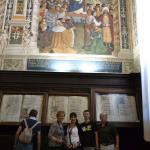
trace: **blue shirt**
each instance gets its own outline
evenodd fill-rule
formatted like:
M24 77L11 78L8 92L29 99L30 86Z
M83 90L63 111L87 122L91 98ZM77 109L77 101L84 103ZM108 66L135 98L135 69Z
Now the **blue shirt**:
M70 0L69 11L70 12L76 11L80 9L81 8L83 8L83 3L81 3L78 1L74 0Z
M36 140L37 138L36 139L37 133L41 131L41 123L38 124L32 129L32 133L33 137L32 138L32 142ZM29 118L26 119L28 127L29 128L31 128L37 121L37 120ZM24 120L23 120L20 125L22 128L22 132L25 128L25 124Z

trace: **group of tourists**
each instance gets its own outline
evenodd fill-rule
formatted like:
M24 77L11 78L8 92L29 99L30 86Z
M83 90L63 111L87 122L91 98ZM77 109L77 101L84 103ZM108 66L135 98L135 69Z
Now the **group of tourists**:
M107 114L103 113L100 114L100 123L97 123L97 124L90 120L90 114L89 110L84 110L83 113L84 122L83 122L79 124L78 122L77 115L75 112L71 112L69 116L70 120L69 124L64 124L63 121L65 117L65 112L63 111L58 111L56 115L57 121L51 124L49 129L48 136L48 150L96 150L94 149L101 150L119 150L119 137L118 133L116 129L112 124L107 121ZM14 149L19 150L40 150L41 144L41 124L36 120L37 112L37 111L33 109L29 112L29 117L25 119L21 122L19 127L16 133ZM26 128L31 129L32 135L31 141L28 140L30 139L26 139L26 141L29 141L29 142L25 142L25 137L26 136L27 136L27 129L25 133ZM24 136L23 138L21 137L24 132ZM28 137L31 136L29 133ZM36 144L33 143L38 143ZM34 149L33 147L34 144Z

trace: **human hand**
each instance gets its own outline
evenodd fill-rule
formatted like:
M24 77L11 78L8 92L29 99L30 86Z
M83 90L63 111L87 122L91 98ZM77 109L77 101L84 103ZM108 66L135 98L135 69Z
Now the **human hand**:
M74 143L72 147L74 149L80 146L80 143L78 141L75 145Z
M61 144L64 144L65 142L65 140L61 140Z
M117 144L115 147L115 150L119 150L119 146Z
M73 145L69 144L71 145L67 145L67 146L69 149L73 148Z
M95 150L100 150L100 147L96 147Z
M62 144L66 141L59 139L61 140L57 140L57 143L60 144Z

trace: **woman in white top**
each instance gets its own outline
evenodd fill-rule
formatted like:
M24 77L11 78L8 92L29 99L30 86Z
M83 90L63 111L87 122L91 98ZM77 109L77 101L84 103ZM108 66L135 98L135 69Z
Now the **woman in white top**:
M74 112L70 113L70 122L66 128L65 131L66 148L68 150L81 150L80 143L80 139L79 135L80 129L78 125L77 116L78 115Z

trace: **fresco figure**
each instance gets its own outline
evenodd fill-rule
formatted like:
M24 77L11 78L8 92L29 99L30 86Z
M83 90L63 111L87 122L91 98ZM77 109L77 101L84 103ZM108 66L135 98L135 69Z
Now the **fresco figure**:
M52 28L51 43L51 47L50 45L52 52L59 53L76 53L76 51L71 47L74 45L72 45L74 38L74 36L72 28L74 26L70 25L69 21L68 21L64 18L58 18L56 22L56 25Z
M4 30L0 35L0 48L3 52L6 47L7 47L8 43L9 37L6 30Z
M39 15L39 21L40 23L42 19L45 18L46 12L47 11L46 6L47 5L46 2L42 2L40 6Z
M83 11L83 0L70 0L69 5L69 12L70 12L80 11L78 10Z
M109 12L109 8L107 7L103 7L102 10L102 14L100 18L100 20L102 23L102 35L104 44L110 52L113 50L113 41L114 43L113 34L113 17Z
M45 17L47 22L47 31L50 32L51 32L53 27L54 27L56 23L57 15L55 8L55 6L51 5L48 10Z
M101 26L102 24L100 20L100 14L101 16L100 7L96 6L98 7L95 7L95 10L92 16L92 10L90 9L87 10L87 15L85 27L85 47L84 47L86 52L88 53L103 54L108 54L107 49L108 48L104 45L102 35L102 30Z
M87 16L85 20L85 42L84 47L90 46L91 44L92 39L92 35L94 28L94 16L92 15L92 11L93 10L89 9L87 11Z

